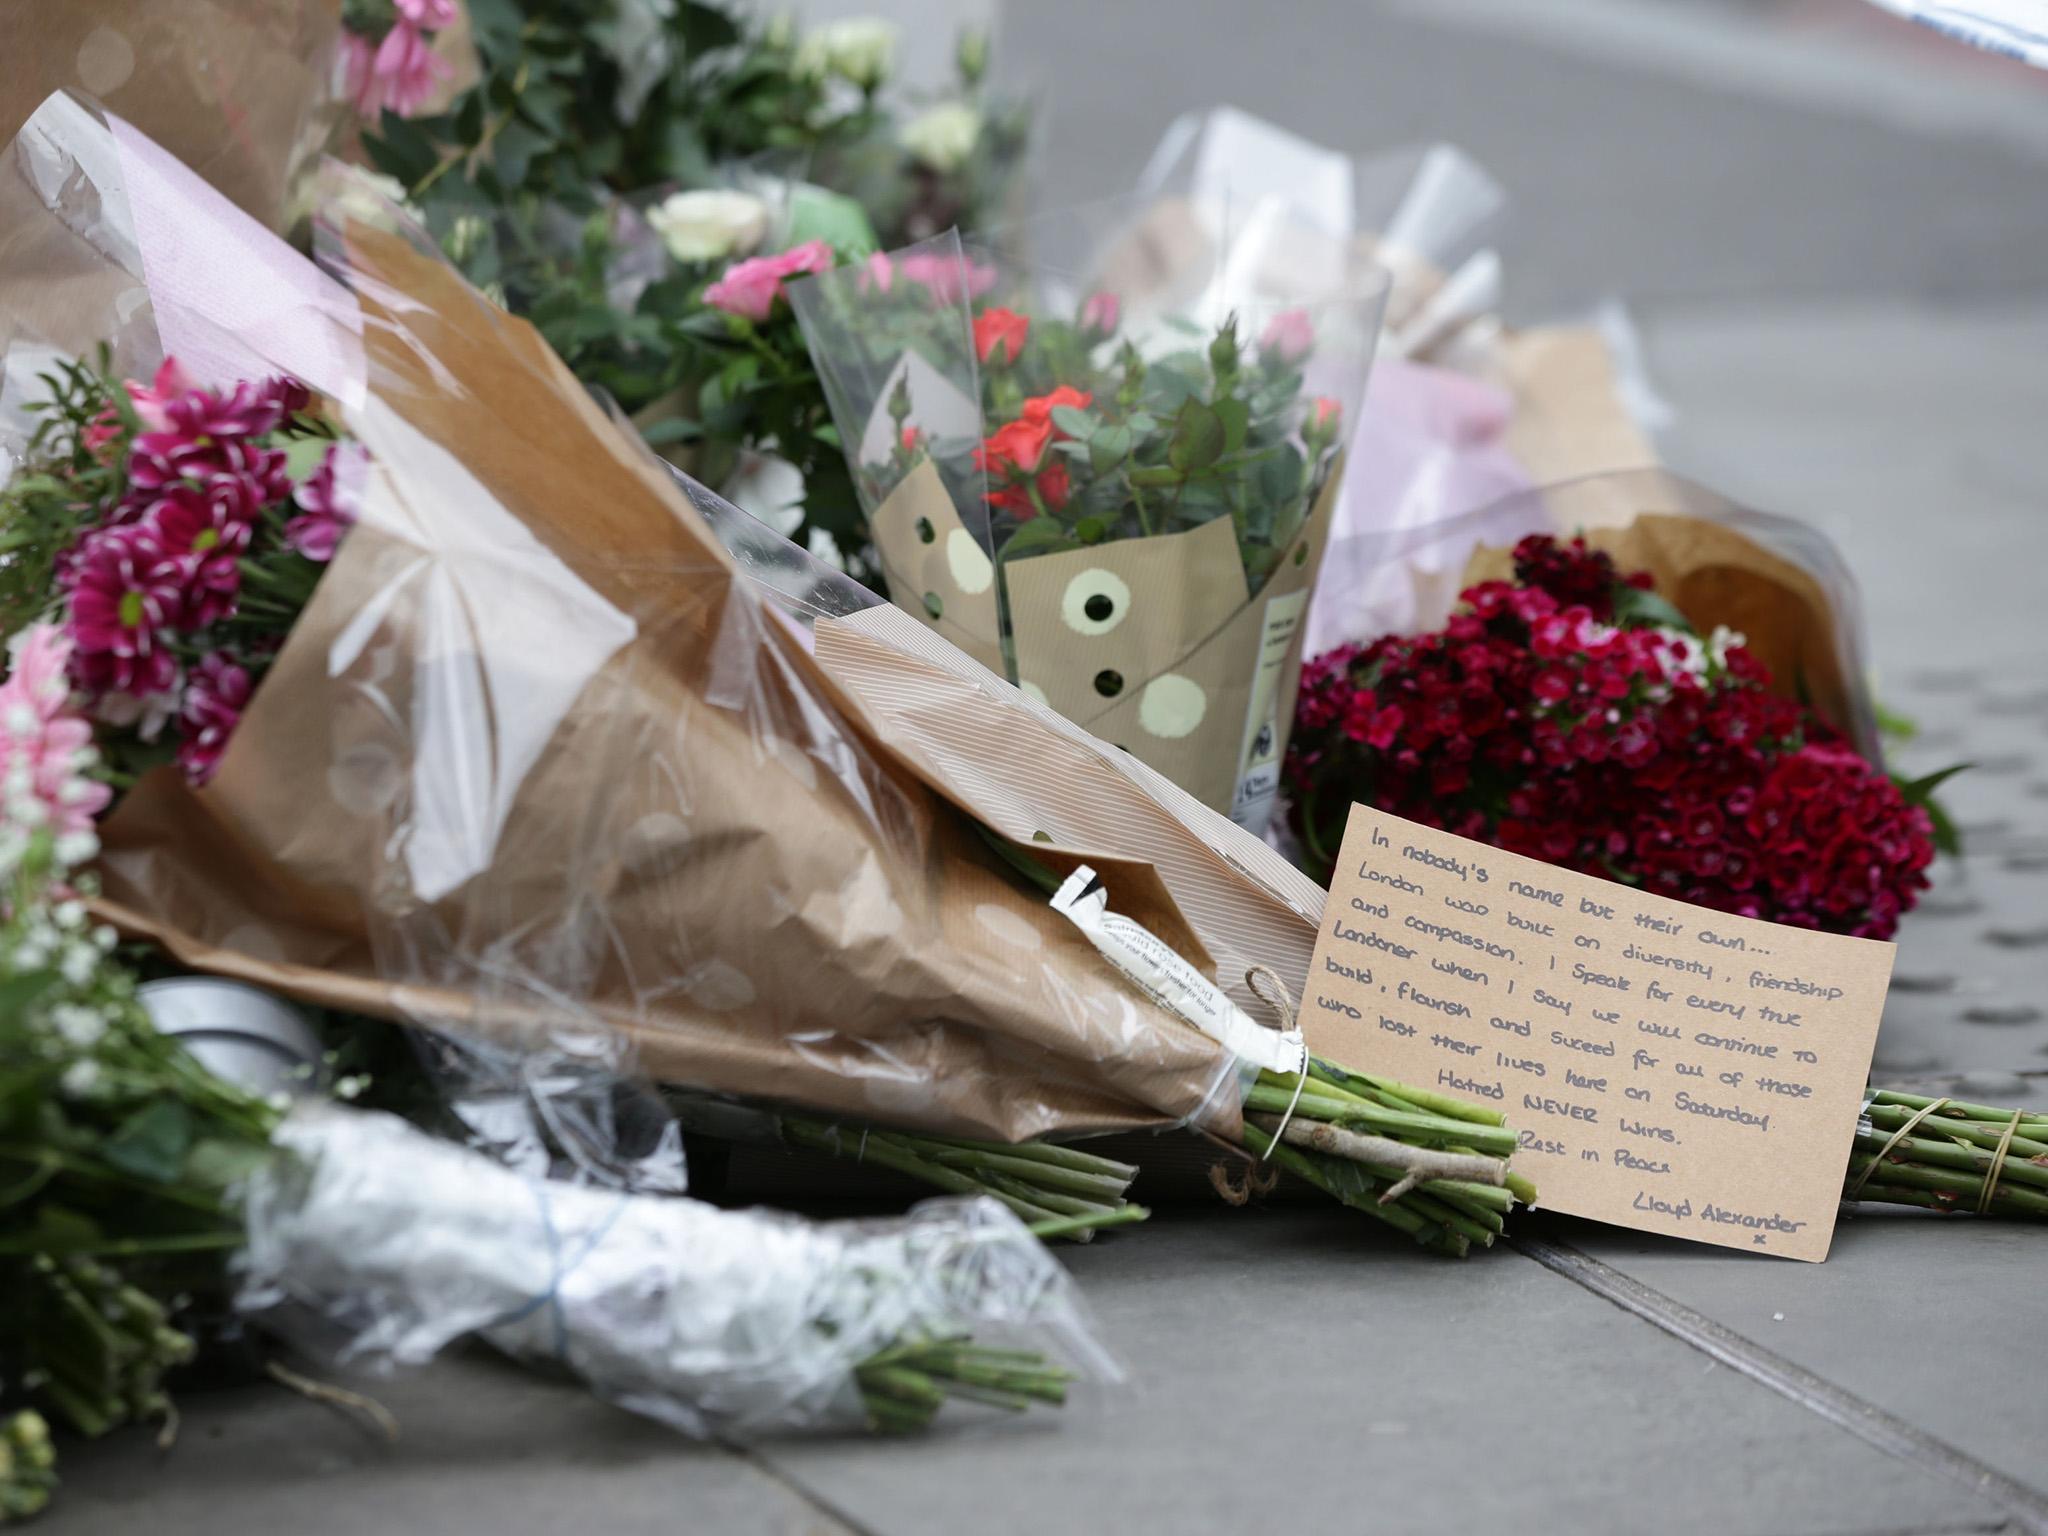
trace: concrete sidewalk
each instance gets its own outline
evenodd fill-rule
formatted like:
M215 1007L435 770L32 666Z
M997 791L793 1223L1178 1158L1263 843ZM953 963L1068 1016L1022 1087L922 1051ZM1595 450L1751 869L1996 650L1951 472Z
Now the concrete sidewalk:
M1025 1533L1118 1531L1647 1532L1823 1536L2048 1530L2047 1229L1873 1210L1846 1220L1824 1266L1769 1260L1537 1215L1505 1246L1461 1264L1433 1261L1339 1210L1181 1208L1069 1256L1131 1383L1057 1418L919 1443L795 1442L744 1453L697 1445L480 1356L372 1387L405 1422L405 1438L385 1448L328 1412L271 1390L189 1399L179 1446L166 1457L135 1436L70 1455L54 1532L549 1532ZM2048 440L2048 91L1855 29L1785 29L1786 7L1718 4L1290 5L1252 16L1226 0L1038 0L1009 14L1009 60L1048 86L1047 202L1112 191L1176 110L1227 100L1360 150L1433 136L1460 141L1500 174L1520 200L1506 243L1514 307L1524 320L1616 292L1634 300L1660 384L1679 412L1670 459L1726 493L1816 521L1844 546L1865 584L1883 697L1925 727L1906 764L1977 763L1952 789L1972 850L1907 927L1877 1060L1881 1081L1960 1087L1992 1103L2048 1101L2048 602Z

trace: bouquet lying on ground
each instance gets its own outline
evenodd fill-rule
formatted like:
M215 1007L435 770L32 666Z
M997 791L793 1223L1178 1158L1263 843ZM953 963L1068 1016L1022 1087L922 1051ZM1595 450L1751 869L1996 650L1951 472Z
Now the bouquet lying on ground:
M765 452L793 467L796 475L758 481L748 507L872 580L857 506L802 339L776 299L777 278L991 217L1007 197L1029 136L1029 110L986 89L987 44L977 33L960 38L957 82L935 100L917 102L890 88L896 31L882 20L837 21L801 33L785 20L764 26L724 6L692 1L658 7L630 0L517 0L475 8L481 79L439 114L385 121L364 140L371 161L394 178L464 273L534 324L582 380L609 393L655 446L716 489L728 486Z
M1380 288L1341 293L1319 306L1277 303L1253 293L1232 304L1226 282L1191 314L1128 316L1116 293L1092 290L1063 303L1025 296L993 263L947 239L795 284L791 293L845 442L892 598L977 659L1096 734L1122 745L1212 806L1257 829L1267 808L1286 723L1280 687L1316 570L1346 412L1362 388Z
M1730 631L1701 636L1639 576L1624 576L1605 554L1535 535L1515 547L1514 579L1471 586L1445 630L1417 637L1392 636L1318 656L1305 671L1287 768L1292 824L1314 871L1327 871L1353 800L1526 855L1708 907L1809 928L1884 939L1916 900L1936 851L1936 826L1924 802L1930 782L1902 788L1857 753L1811 709L1771 691L1769 674Z

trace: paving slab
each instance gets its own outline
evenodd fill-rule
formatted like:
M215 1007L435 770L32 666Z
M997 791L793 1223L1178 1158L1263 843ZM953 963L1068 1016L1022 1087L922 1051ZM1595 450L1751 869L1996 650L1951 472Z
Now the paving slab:
M1162 1212L1146 1229L1072 1253L1069 1263L1135 1378L1129 1394L1080 1422L1019 1433L938 1440L905 1455L849 1444L769 1446L767 1460L861 1526L895 1535L1270 1529L1437 1533L1450 1529L1799 1535L1837 1532L1998 1528L1999 1509L1951 1483L1885 1454L1514 1252L1500 1248L1465 1263L1430 1261L1341 1211L1208 1211Z
M57 1536L110 1536L146 1529L154 1536L215 1536L272 1531L302 1536L442 1536L492 1530L512 1536L602 1528L606 1536L675 1536L679 1532L746 1532L772 1536L852 1536L850 1528L738 1453L718 1446L693 1444L661 1426L603 1405L575 1386L548 1381L480 1350L441 1361L428 1371L340 1380L386 1405L400 1424L400 1439L387 1444L356 1418L267 1385L184 1395L176 1446L160 1452L146 1431L63 1448L60 1498L35 1530Z
M2040 1229L1894 1208L1864 1207L1840 1225L1829 1259L1819 1266L1745 1255L1724 1255L1671 1239L1563 1219L1545 1226L1575 1247L1704 1315L2038 1492L2048 1512L2048 1416L2039 1411L2037 1384L2048 1376L2048 1329L2042 1328L2041 1298L2048 1256Z

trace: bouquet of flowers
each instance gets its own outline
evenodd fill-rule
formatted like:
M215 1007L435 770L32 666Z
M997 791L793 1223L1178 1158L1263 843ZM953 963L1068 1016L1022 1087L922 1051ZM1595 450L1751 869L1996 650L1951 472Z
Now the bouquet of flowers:
M1159 267L1158 249L1201 245L1232 207L1267 199L1281 203L1297 221L1339 242L1352 260L1376 261L1393 275L1385 328L1370 391L1349 434L1350 472L1334 518L1325 569L1307 623L1306 649L1312 654L1360 636L1438 626L1454 600L1469 549L1446 540L1388 552L1388 541L1458 524L1476 510L1531 488L1658 462L1648 432L1669 414L1644 377L1627 310L1614 301L1601 305L1593 318L1521 328L1508 326L1500 314L1507 271L1495 241L1510 201L1507 191L1484 167L1450 144L1356 156L1311 142L1245 113L1226 108L1180 119L1168 130L1139 185L1148 200L1146 219L1115 234L1107 263Z
M1208 804L1255 829L1265 821L1286 724L1299 621L1315 579L1347 412L1361 390L1383 284L1299 304L1234 289L1226 273L1175 311L1129 311L1116 293L1097 289L1032 298L997 265L949 238L803 281L792 296L828 392L894 600L984 663L1095 733L1125 746Z
M332 135L340 103L334 63L341 7L333 0L181 0L175 4L135 4L128 0L63 0L56 4L12 4L0 8L0 143L9 142L54 91L74 91L102 104L178 158L238 207L267 227L284 228L294 220L295 194ZM12 209L0 208L0 228L18 229Z
M1304 675L1287 769L1292 825L1313 867L1327 869L1349 806L1354 800L1516 852L1723 911L1846 934L1888 938L1925 885L1938 840L1928 781L1901 787L1870 763L1812 708L1772 691L1769 669L1725 626L1701 636L1642 572L1623 573L1606 553L1538 534L1515 546L1512 578L1471 585L1444 630L1344 647L1314 659Z
M364 145L469 278L536 326L580 378L612 395L652 444L714 488L750 480L749 507L871 580L859 515L813 370L786 308L776 304L777 279L988 216L1007 199L1028 138L1029 111L986 88L987 46L977 33L961 37L955 86L924 104L890 88L896 34L880 20L838 21L801 33L786 21L761 26L720 5L619 0L520 0L477 8L473 23L482 76L442 112L380 123Z
M97 367L68 363L48 379L50 395L30 408L42 417L25 447L26 468L0 490L0 633L17 634L47 619L65 636L66 679L97 726L106 782L126 788L154 766L174 760L195 785L210 779L249 700L352 522L367 463L294 379L276 378L202 390L168 359L148 385L111 379L104 353Z

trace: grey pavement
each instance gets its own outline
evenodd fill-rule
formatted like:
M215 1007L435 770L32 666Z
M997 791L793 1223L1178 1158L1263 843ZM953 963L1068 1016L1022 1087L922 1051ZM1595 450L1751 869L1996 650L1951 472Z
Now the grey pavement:
M1539 1216L1512 1247L1458 1265L1431 1261L1330 1209L1181 1207L1067 1257L1132 1382L1080 1402L1066 1419L900 1444L798 1440L742 1452L696 1445L479 1356L370 1386L406 1425L388 1448L328 1411L266 1389L191 1398L175 1451L132 1438L74 1455L56 1531L526 1532L570 1529L875 1533L1317 1530L1746 1533L1771 1536L2048 1530L2048 1230L1870 1209L1845 1220L1827 1264L1801 1266ZM1878 1055L1879 1077L2015 1101L2048 1102L2048 522L2048 82L1896 28L1851 0L1786 5L1708 0L1447 0L1367 6L1329 0L1252 9L1223 0L1035 0L1006 12L1005 61L1044 90L1050 127L1042 183L1070 201L1115 190L1174 112L1225 100L1360 151L1430 137L1463 143L1519 198L1505 240L1513 313L1531 320L1617 293L1635 305L1658 381L1677 411L1669 460L1732 496L1815 520L1843 544L1864 582L1882 696L1923 726L1904 763L1977 762L1952 795L1972 849L1907 926Z

